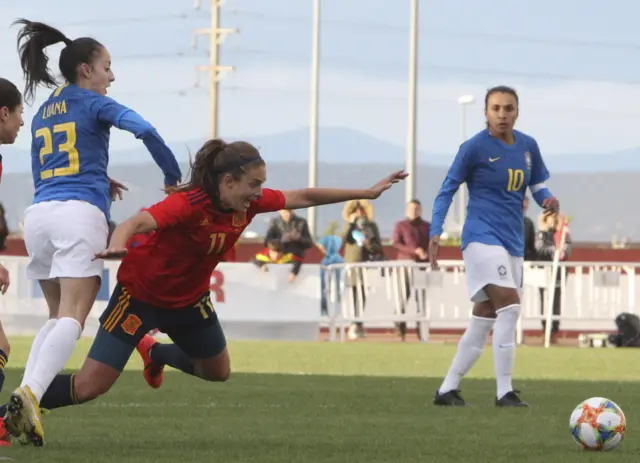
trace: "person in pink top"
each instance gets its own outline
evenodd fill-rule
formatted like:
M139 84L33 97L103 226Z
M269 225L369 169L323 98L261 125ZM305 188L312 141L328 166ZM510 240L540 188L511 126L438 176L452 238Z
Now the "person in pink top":
M414 199L407 204L406 214L406 218L400 222L396 223L393 234L393 247L398 251L397 260L405 260L415 262L428 262L428 256L427 252L429 243L430 223L421 217L422 210L420 200ZM406 311L406 307L411 294L411 272L406 268L404 272L405 292L405 297L400 308L403 315ZM398 333L404 341L406 335L406 322L396 324ZM419 337L419 324L417 324L417 331ZM419 299L415 300L419 303Z

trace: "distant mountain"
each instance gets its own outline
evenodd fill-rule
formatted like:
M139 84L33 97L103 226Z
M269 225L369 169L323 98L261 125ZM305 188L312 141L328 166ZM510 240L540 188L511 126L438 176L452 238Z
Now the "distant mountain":
M404 164L406 157L406 150L404 146L399 146L356 130L344 128L324 127L319 130L318 157L321 162L332 164L386 164L393 165ZM640 148L609 153L595 154L557 154L543 153L548 168L554 173L591 172L640 172ZM276 134L263 136L246 136L245 138L258 146L269 161L305 162L308 158L309 148L309 131L306 127ZM417 151L417 159L419 164L443 167L448 167L452 162L457 146L452 146L452 152L444 154Z
M545 157L552 174L550 186L561 200L563 208L573 219L571 226L574 240L609 241L614 234L640 241L640 216L633 206L640 182L640 156L633 150L598 155L558 155ZM319 140L319 184L326 186L369 186L395 168L404 165L404 148L353 130L341 128L321 128ZM162 175L142 145L136 149L116 151L111 154L110 175L128 185L130 189L124 201L115 203L112 210L114 220L120 221L136 212L139 208L161 200ZM305 128L273 135L233 137L229 139L245 139L257 145L269 163L268 185L285 189L307 186L308 132ZM29 152L3 147L5 158L5 173L0 189L0 201L5 205L11 229L16 229L25 208L30 204L33 192ZM433 199L451 161L453 155L434 155L420 152L417 173L417 196L423 201L425 218L430 216ZM404 216L404 187L395 188L376 202L376 217L383 235L390 237L395 222ZM187 173L189 151L195 153L204 140L170 143L182 165L183 173ZM341 221L341 205L320 208L318 212L318 231L322 231L334 220ZM269 217L259 217L251 226L251 230L261 233L265 231ZM17 169L24 172L12 172Z
M319 129L318 145L318 158L322 163L362 165L377 164L393 166L404 165L406 154L405 148L353 129L334 127L324 127ZM564 154L556 155L545 152L545 160L552 173L640 172L640 148L609 153L595 154ZM309 154L309 132L306 127L269 135L246 135L229 137L229 139L244 139L256 145L269 162L307 162ZM111 165L129 165L143 163L150 159L149 154L139 147L134 149L116 150L111 153ZM30 169L30 157L27 151L3 147L7 157L5 168L10 171L26 171ZM419 150L417 157L419 164L441 167L448 167L452 161L456 147L452 145L452 153L427 153ZM201 139L168 142L180 162L187 162L189 153L195 153L205 140Z
M562 174L555 175L549 183L550 187L561 200L563 208L572 219L571 228L574 240L587 241L609 241L613 234L640 242L640 217L634 204L640 182L640 172L606 173ZM156 166L149 162L136 165L115 165L110 167L110 175L126 184L130 189L125 196L125 200L116 202L112 209L113 219L118 222L137 212L140 207L147 206L162 199L162 175ZM371 185L389 172L391 168L388 164L371 164L366 166L353 164L334 164L320 163L318 171L320 185L332 187L365 187ZM30 173L6 173L0 186L0 200L5 206L10 228L16 230L24 210L31 202L33 191ZM375 202L375 219L378 223L383 236L390 237L395 223L404 217L405 190L401 185L394 188ZM305 163L270 162L268 172L268 186L286 189L305 187L307 183L307 167ZM417 197L423 201L425 217L430 217L434 197L446 172L445 168L420 165L417 170ZM322 233L332 221L337 220L342 226L342 204L318 208L318 231ZM255 218L249 229L262 234L266 229L271 214ZM535 219L538 206L532 205L530 216ZM137 153L138 159L144 159L145 154L143 150ZM183 172L187 171L187 166L182 164ZM302 216L306 215L306 211L299 211Z

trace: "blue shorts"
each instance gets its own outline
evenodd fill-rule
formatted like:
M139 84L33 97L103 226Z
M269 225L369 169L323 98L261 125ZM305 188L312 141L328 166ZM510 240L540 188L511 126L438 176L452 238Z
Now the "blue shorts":
M107 307L100 318L100 328L89 353L89 358L105 363L121 371L123 370L133 351L145 334L156 328L168 335L174 343L192 359L216 357L226 348L226 340L217 316L213 308L209 291L205 294L193 305L177 309L160 308L133 298L124 287L117 283Z

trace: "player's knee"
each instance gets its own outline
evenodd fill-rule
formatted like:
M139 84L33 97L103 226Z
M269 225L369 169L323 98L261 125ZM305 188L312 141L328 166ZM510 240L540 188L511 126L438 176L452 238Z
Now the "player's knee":
M101 284L101 279L98 277L88 277L86 278L67 278L61 279L61 299L58 314L58 318L66 317L75 319L81 326L84 330L84 325L93 305Z
M10 345L9 341L5 338L5 339L0 340L0 350L1 350L5 353L6 357L9 357L10 355Z
M10 353L10 344L8 339L4 331L2 324L0 322L0 348L5 354L8 357Z
M200 378L210 382L224 382L228 380L231 374L230 363L226 359L214 358L204 360L196 361L194 366L197 374Z
M483 302L475 303L473 309L473 315L477 317L486 318L495 318L496 316L495 309L490 301L485 301Z
M203 369L202 371L201 378L207 381L212 382L223 382L227 381L230 377L231 372L229 366L220 368L221 367Z

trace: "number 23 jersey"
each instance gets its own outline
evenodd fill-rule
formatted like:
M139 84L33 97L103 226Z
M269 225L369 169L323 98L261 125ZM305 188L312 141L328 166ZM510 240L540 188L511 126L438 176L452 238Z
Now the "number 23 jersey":
M76 200L88 202L100 209L108 221L110 216L110 188L107 173L109 153L110 130L113 126L134 132L138 128L131 124L123 125L123 120L136 113L110 98L89 90L80 88L73 84L67 84L56 89L37 111L32 122L32 142L31 149L32 171L35 190L33 202L60 201ZM179 178L179 168L173 158L175 175ZM142 136L138 130L135 135Z
M247 212L217 211L209 198L202 189L173 193L163 200L146 210L156 219L158 230L139 246L131 248L120 264L117 278L119 283L126 288L133 298L163 308L184 308L194 303L209 290L211 273L222 260L225 253L232 248L252 219L259 213L279 211L286 206L283 192L264 188L261 198L252 202Z

